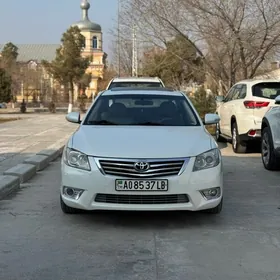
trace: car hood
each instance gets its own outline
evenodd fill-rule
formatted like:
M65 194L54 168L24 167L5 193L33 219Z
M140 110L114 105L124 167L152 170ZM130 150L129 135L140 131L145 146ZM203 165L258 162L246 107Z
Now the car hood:
M145 127L133 126L86 126L82 125L75 133L70 141L70 145L74 149L78 150L90 156L124 158L163 158L190 157L198 155L217 146L214 140L209 133L205 131L203 127L165 127L149 126Z

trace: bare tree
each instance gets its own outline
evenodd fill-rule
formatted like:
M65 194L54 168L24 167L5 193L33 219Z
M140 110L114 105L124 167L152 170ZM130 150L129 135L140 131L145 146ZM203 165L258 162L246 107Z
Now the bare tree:
M208 74L216 84L222 86L225 91L236 82L241 79L253 78L261 69L265 62L273 58L276 50L280 45L280 2L276 0L159 0L127 0L126 8L122 15L122 23L128 27L133 24L137 24L143 39L163 48L167 41L177 35L181 35L196 48L196 50L203 60Z
M120 76L127 76L131 75L132 69L132 43L131 39L127 36L120 36L120 41L116 40L113 41L111 47L111 52L113 53L112 64L114 68L116 71L117 75L120 74ZM120 73L118 73L119 67L120 69ZM118 35L114 35L115 38ZM125 33L123 30L121 31Z

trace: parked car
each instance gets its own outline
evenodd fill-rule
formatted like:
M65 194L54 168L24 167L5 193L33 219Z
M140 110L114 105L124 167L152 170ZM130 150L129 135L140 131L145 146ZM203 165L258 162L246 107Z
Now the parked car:
M261 152L262 160L264 167L268 170L280 170L280 107L276 105L280 105L280 96L277 96L275 100L275 106L272 106L268 112L265 115L262 121L261 132L262 137L261 144Z
M82 121L78 112L73 112L67 115L67 121L80 125L77 131L71 136L63 152L62 167L62 181L60 195L62 211L66 213L76 213L77 209L90 210L134 210L138 211L181 210L188 210L193 211L206 210L211 213L218 213L222 210L223 196L223 174L221 154L214 139L207 131L204 125L216 124L220 118L215 114L206 114L203 122L189 99L183 93L164 89L135 90L129 89L113 89L102 92L95 100Z
M231 141L233 150L236 153L245 153L247 149L252 143L256 141L260 142L261 138L261 128L262 120L265 114L274 104L274 100L280 93L280 80L245 80L236 84L231 88L226 96L218 96L216 100L217 102L217 113L220 117L220 122L216 126L216 131L215 135L217 141L221 141L224 139Z
M161 87L159 88L165 87L165 86L161 79L160 79L156 77L125 77L123 78L115 78L110 81L107 87L107 90L110 89L117 87L121 88L126 87L133 87L131 88L139 87L143 88L143 87L147 88L154 87Z

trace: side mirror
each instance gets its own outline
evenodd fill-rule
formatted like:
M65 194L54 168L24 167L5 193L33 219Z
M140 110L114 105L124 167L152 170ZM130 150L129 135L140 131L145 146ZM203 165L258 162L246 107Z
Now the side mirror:
M72 112L66 115L66 120L72 123L76 123L79 124L81 123L80 114L79 112Z
M215 100L217 101L215 102L224 102L225 98L224 96L216 96Z
M212 114L212 113L210 114L206 114L204 120L204 125L211 125L219 123L220 119L220 117L216 114Z
M278 95L275 99L275 103L276 105L280 105L280 95Z

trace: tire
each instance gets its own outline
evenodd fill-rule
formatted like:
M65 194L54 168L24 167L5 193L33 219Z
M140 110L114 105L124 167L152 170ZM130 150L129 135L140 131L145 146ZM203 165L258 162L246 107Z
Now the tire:
M60 198L60 204L62 212L66 214L75 214L79 212L79 209L73 208L66 205L63 201L61 195Z
M211 214L217 214L221 213L223 206L223 198L220 203L214 208L209 209L205 210L206 213Z
M261 155L263 164L265 168L266 169L271 171L280 170L280 166L279 157L276 156L273 143L271 132L269 128L267 127L266 127L262 130L261 145Z
M222 136L221 138L220 129L220 128L219 124L216 124L215 129L215 133L214 138L216 142L225 142L225 140Z
M235 154L236 153L246 153L247 148L246 144L241 142L238 132L237 124L235 123L233 123L232 128L232 148Z

